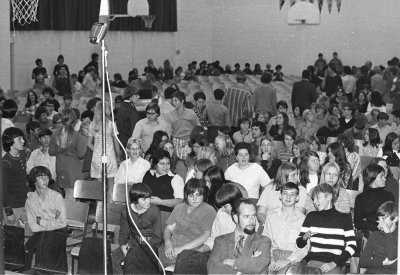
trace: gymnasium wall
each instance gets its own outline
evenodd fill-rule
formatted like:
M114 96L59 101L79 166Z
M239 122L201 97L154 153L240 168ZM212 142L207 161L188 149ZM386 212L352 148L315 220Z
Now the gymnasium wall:
M180 65L184 67L193 60L220 60L222 64L240 62L243 68L245 62L250 62L253 66L255 62L261 63L262 67L268 62L274 66L279 63L283 65L283 73L299 75L304 67L314 62L318 53L322 52L328 60L336 50L345 64L362 65L368 58L375 64L385 64L388 59L399 54L400 39L398 35L400 0L342 0L341 13L337 12L335 0L330 15L325 0L321 18L321 24L317 26L290 26L286 23L289 6L288 1L280 11L277 0L178 0L178 33L137 32L109 32L106 42L109 50L109 70L111 75L119 71L126 79L128 71L135 67L142 71L148 58L153 58L157 67L161 65L164 59L169 58L173 66ZM35 65L34 60L39 57L44 60L44 65L51 73L59 53L63 55L72 72L76 72L89 62L91 52L101 52L99 47L88 43L88 32L50 31L38 32L16 32L15 37L10 34L14 43L15 89L24 89L33 85L30 77L31 71Z

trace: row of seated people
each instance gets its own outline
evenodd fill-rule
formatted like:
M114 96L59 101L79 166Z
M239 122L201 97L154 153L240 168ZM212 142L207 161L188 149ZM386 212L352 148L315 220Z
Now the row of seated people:
M273 188L267 188L271 181L268 175L258 164L249 162L251 153L251 146L246 143L240 143L236 145L235 153L238 163L230 166L225 173L225 177L230 180L239 184L246 191L242 191L255 203L259 196L259 191L260 187L265 187L258 202L259 206L258 213L259 221L263 224L262 218L268 210L268 206L263 206L263 196L268 203L274 201L269 198L273 193ZM182 201L182 191L184 185L182 179L178 176L172 176L170 169L170 165L171 159L167 151L158 151L156 155L151 158L155 170L146 171L145 169L142 181L153 187L153 192L156 193L158 188L165 186L165 180L170 182L170 187L167 193L164 189L151 199L152 203L168 209ZM3 164L12 165L13 157L17 158L16 151L22 151L24 142L22 131L15 128L8 128L4 134L4 141L9 142L3 144L4 149L10 153L3 160ZM302 189L306 191L313 181L311 180L319 169L320 164L318 154L309 153L309 155L313 155L315 159L305 158L300 161L306 164L307 173L302 172L300 162L300 174L308 174L308 181ZM356 199L355 214L355 224L358 218L361 221L366 218L368 222L366 228L375 227L374 211L376 211L376 207L372 211L372 215L369 218L373 221L368 221L368 218L363 216L368 210L371 215L371 210L357 209L357 204L362 208L372 206L370 199L375 197L374 193L366 198L367 202L358 204ZM138 172L137 168L144 163L139 161L140 151L140 140L131 139L129 144L134 146L126 149L131 153L129 161L133 160L133 167L127 171L134 171ZM350 211L350 204L343 191L338 193L337 208L347 213ZM340 167L337 165L331 165L332 170L329 174L331 181L326 181L337 185L340 178ZM201 159L196 162L193 170L195 177L202 178L201 167ZM379 197L394 200L394 196L387 192L385 196L380 193ZM385 178L386 171L379 166L381 177ZM14 213L11 210L12 214L8 216L10 222L15 221ZM299 182L297 172L292 176L294 182ZM364 182L368 186L368 175L364 175ZM210 180L209 186L212 191L214 186ZM293 164L293 170L297 171L297 167ZM21 160L17 160L19 166L21 166ZM208 160L208 166L212 164L211 160ZM285 167L283 163L278 170ZM387 163L382 158L380 162ZM273 209L279 202L273 206L269 206ZM9 170L4 174L6 175L10 172ZM369 229L365 229L366 235ZM221 170L220 177L223 177ZM159 177L164 175L169 177ZM383 191L382 188L376 190ZM12 191L10 194L16 195ZM165 195L170 196L165 199ZM280 178L277 174L276 179ZM357 217L358 213L362 215ZM169 143L172 148L173 144ZM6 168L12 167L2 166ZM7 208L9 212L11 208ZM304 191L299 194L303 193L304 199Z
M344 265L357 249L351 217L340 209L340 184L334 184L337 165L333 162L324 167L325 172L321 175L321 183L311 191L309 198L315 208L305 216L303 207L297 207L301 200L299 185L294 182L297 178L289 173L285 183L274 182L274 194L281 201L276 208L268 213L265 222L261 223L253 201L247 198L247 192L236 183L224 181L217 190L214 201L209 199L211 195L207 182L196 178L190 179L184 187L183 198L168 215L167 220L163 224L163 211L153 203L154 198L153 189L149 185L142 183L135 184L130 188L128 208L121 212L119 243L121 248L113 253L113 266L115 275L122 273L120 263L124 261L123 274L160 274L158 262L147 246L146 242L157 252L164 265L175 263L175 274L225 274L248 273L263 274L269 271L273 274L289 268L296 268L297 273L307 274L315 269L325 273L344 274ZM60 194L48 188L51 172L43 166L33 168L30 174L30 184L33 188L33 192L29 193L25 206L28 217L28 223L34 233L26 244L27 264L29 264L43 234L62 230L66 225L66 216L64 204ZM383 204L373 201L377 212L372 215L377 223L366 237L370 237L360 257L360 266L368 269L368 273L381 274L396 273L398 208L389 195ZM364 171L364 175L374 193L385 185L385 172L383 167L372 163ZM135 222L142 234L138 233L131 220ZM340 233L331 234L333 230ZM160 153L168 156L168 152Z

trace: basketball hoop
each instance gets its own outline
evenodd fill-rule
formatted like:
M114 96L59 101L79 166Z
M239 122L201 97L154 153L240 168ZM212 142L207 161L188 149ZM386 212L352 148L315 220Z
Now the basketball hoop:
M140 16L144 22L145 24L145 29L151 29L154 21L155 19L155 15L140 15Z
M11 0L13 14L12 19L13 22L17 21L22 26L26 24L29 24L33 22L37 22L37 18L36 18L38 3L39 0Z

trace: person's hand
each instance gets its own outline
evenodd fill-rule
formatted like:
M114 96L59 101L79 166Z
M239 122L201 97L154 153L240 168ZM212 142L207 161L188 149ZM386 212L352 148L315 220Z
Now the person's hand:
M166 258L167 256L170 260L171 259L175 258L175 255L173 246L171 242L166 242L165 245L165 252Z
M124 245L122 245L120 246L121 250L126 257L128 250L128 244Z
M387 224L384 220L382 220L378 222L378 226L377 226L379 230L385 233L390 233L390 230Z
M182 246L181 246L174 248L174 256L177 257L183 250Z
M234 262L236 260L233 259L225 259L222 263L222 264L231 266L232 268L234 264Z
M308 232L307 232L303 235L303 239L304 241L308 240L311 236L315 235L316 233L311 231L310 229Z
M388 258L384 258L386 259L381 263L384 265L390 265L397 261L397 258L393 260L389 260Z
M332 270L337 266L334 262L329 262L331 263L326 263L320 267L321 271L324 273L326 273Z
M162 200L158 197L154 196L151 196L151 204L159 205L162 204Z
M279 260L272 262L271 263L269 268L273 271L277 271L286 266L291 263L290 262L288 259L283 259L285 260Z
M6 216L6 220L8 225L15 225L16 221L16 218L14 214L13 214L9 216Z
M262 156L262 160L267 160L271 157L271 153L267 152L269 153L263 153Z

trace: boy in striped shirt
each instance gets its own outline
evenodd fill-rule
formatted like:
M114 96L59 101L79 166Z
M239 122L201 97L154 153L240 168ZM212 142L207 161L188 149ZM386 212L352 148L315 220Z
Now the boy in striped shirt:
M347 214L340 213L334 208L335 194L333 188L327 184L319 184L312 192L311 197L315 206L318 211L310 212L306 217L296 242L299 248L303 248L309 241L311 246L308 254L305 259L307 260L307 266L320 268L323 273L332 274L344 274L342 267L351 256L355 253L356 245L355 236L352 224L351 217Z

